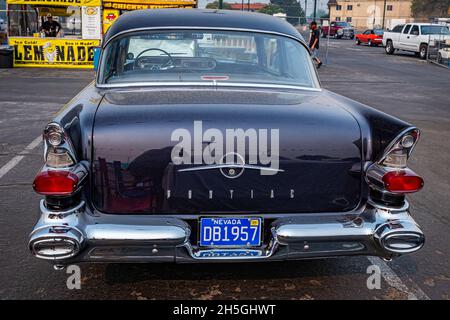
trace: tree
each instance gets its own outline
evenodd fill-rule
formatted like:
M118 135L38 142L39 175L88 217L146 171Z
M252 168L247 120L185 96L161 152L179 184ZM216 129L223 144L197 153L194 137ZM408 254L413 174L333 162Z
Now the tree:
M329 18L329 12L326 11L322 9L318 9L317 12L317 14L316 14L318 18Z
M284 13L286 13L287 17L287 21L293 24L301 23L305 21L305 14L300 4L297 0L270 0L271 4L276 5L283 9Z
M218 9L219 7L219 1L215 1L206 5L206 9ZM223 9L231 9L231 5L229 3L223 2Z
M284 9L279 6L274 4L269 4L259 10L258 11L258 12L267 14L272 15L278 13L284 13Z
M413 17L425 18L432 17L447 17L447 12L449 5L449 0L412 0L411 9Z

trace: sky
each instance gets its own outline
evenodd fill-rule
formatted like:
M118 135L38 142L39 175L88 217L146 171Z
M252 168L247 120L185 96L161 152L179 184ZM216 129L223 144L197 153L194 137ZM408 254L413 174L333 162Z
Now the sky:
M317 9L322 9L326 11L327 11L327 6L328 0L317 0ZM308 4L307 7L307 15L313 14L312 13L314 4L314 0L306 0ZM198 0L199 8L203 8L205 7L207 3L211 3L217 0ZM251 0L251 3L270 3L270 0ZM234 3L241 3L242 0L224 0L225 2ZM302 7L303 8L304 8L305 0L299 0ZM245 4L249 0L244 0Z

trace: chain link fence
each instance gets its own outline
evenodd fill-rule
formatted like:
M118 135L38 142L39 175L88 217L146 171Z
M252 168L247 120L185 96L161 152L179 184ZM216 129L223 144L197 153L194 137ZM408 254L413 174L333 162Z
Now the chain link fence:
M441 34L429 35L428 40L427 60L430 62L435 63L444 67L450 68L450 34L446 34L445 35L443 31ZM450 19L446 19L446 21L433 21L438 24L441 24L443 28L450 28Z

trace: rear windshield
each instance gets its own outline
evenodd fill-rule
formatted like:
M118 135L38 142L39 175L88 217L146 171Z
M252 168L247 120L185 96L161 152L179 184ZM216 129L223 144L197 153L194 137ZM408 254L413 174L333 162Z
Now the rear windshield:
M374 30L374 33L377 35L383 35L384 33L384 31L382 30Z
M429 25L431 26L421 26L421 31L422 35L435 34L446 35L450 35L450 31L449 31L448 27L444 26L433 26Z
M286 37L252 32L210 31L196 31L183 30L177 31L142 32L130 34L117 39L108 44L103 53L99 81L103 84L114 84L138 82L213 82L217 84L228 83L291 85L305 87L318 87L318 82L313 67L309 53L305 47L297 41Z

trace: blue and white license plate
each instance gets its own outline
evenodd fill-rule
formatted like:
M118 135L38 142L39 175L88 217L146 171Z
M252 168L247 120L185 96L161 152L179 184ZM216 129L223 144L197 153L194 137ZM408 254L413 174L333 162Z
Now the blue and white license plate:
M217 247L252 247L259 246L261 242L261 218L201 218L200 223L200 240L199 242L200 246Z

